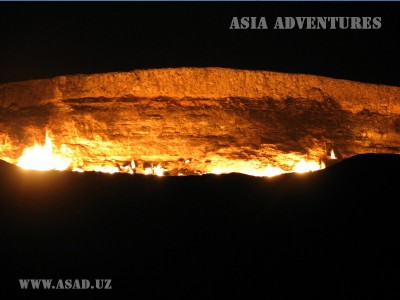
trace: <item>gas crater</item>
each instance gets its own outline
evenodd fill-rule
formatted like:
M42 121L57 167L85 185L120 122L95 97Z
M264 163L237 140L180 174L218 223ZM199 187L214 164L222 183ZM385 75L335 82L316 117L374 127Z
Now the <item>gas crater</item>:
M83 171L118 172L163 175L195 175L207 173L221 174L235 172L258 176L272 176L287 172L304 172L318 170L340 159L364 153L400 153L400 87L369 84L309 75L216 68L177 68L169 69L137 70L132 72L61 76L55 78L4 84L0 85L0 159L30 169L53 169Z

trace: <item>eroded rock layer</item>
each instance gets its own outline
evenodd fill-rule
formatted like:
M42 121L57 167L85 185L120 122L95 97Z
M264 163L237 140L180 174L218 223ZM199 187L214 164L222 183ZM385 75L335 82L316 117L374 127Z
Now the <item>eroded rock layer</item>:
M0 159L15 163L23 150L36 142L43 143L46 130L50 132L56 151L72 159L71 168L78 167L89 170L97 166L121 166L134 160L137 167L161 163L171 174L201 172L210 172L216 169L225 172L263 169L269 164L288 170L302 158L319 161L326 159L332 148L340 158L365 153L400 153L400 88L306 75L213 68L179 68L167 69L142 70L122 73L62 76L50 79L28 81L0 85Z

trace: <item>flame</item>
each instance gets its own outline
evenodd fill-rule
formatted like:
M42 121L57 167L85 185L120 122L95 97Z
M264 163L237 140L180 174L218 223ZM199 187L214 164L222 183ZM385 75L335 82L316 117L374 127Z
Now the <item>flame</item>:
M92 171L105 173L112 174L117 173L119 172L119 168L118 167L114 167L106 166L108 167L102 166L101 167L97 167Z
M269 163L265 170L265 175L263 176L269 177L273 177L281 174L286 173L285 171L278 167L272 167Z
M217 168L214 168L210 173L215 175L219 175L223 173L223 171Z
M151 175L164 176L164 173L165 169L159 164L155 167L148 167L144 169L144 174L147 175Z
M118 173L141 174L163 176L166 170L159 162L158 165L144 168L140 162L138 169L133 159L123 162L116 162L109 164L99 166L93 165L85 165L80 161L72 162L73 153L66 145L62 144L60 148L56 148L57 152L63 155L54 154L53 149L53 144L47 131L46 136L45 145L43 146L37 144L24 150L22 156L17 160L17 165L25 169L44 170L64 170L69 169L75 172L93 171L111 174ZM307 160L302 156L296 153L288 153L281 157L283 159L272 162L266 166L262 164L256 159L248 161L236 160L223 160L213 159L214 165L212 169L207 172L197 171L193 173L198 174L211 173L214 174L226 174L235 172L260 177L272 177L291 172L302 173L320 170L326 168L325 163L320 160L316 155L310 156L315 160ZM332 148L329 159L337 159ZM192 163L192 159L187 159L183 161L188 164ZM177 170L179 176L185 176L181 170ZM109 159L108 162L115 160Z
M285 173L289 173L293 172L298 173L303 173L315 171L323 169L327 166L322 162L320 163L316 161L306 161L305 159L301 159L297 164L295 164L292 170L284 170L278 166L272 166L269 163L265 169L245 168L236 169L235 168L233 172L230 168L213 168L210 173L215 175L226 174L234 172L241 173L248 175L262 177L274 177Z
M332 148L330 155L330 159L334 159L333 160L338 158L336 157L333 149Z
M144 169L144 173L145 175L149 175L152 174L153 171L152 168L149 167Z
M153 168L154 174L156 174L158 176L164 176L164 170L159 163L157 166Z
M297 163L295 167L293 169L294 172L299 173L305 173L307 172L320 170L322 166L318 163L314 161L306 161L303 159L298 163Z
M71 162L71 159L62 157L53 153L53 147L52 142L47 131L46 136L45 145L43 146L37 144L24 150L22 156L18 160L17 165L23 169L44 171L49 170L66 170L69 166Z

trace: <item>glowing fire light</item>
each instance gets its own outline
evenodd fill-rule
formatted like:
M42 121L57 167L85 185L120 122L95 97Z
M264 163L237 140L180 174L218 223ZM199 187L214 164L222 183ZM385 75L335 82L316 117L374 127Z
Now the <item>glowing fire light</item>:
M295 167L293 169L294 172L299 173L304 173L312 171L316 171L321 169L321 165L318 163L314 161L306 161L303 159L298 163L297 163Z
M265 170L265 172L264 176L268 177L272 177L285 173L285 171L278 167L273 167L270 165L268 165Z
M338 158L336 157L333 149L332 148L330 155L330 159L334 159L333 160Z
M218 175L222 174L223 172L219 169L214 168L211 172L211 174Z
M164 170L159 163L157 166L153 168L154 173L158 176L164 176Z
M293 172L298 173L303 173L315 171L323 169L326 167L324 162L319 163L316 161L306 161L305 159L301 159L291 170L284 170L277 166L272 166L269 163L265 169L254 169L245 167L240 169L235 169L234 173L235 172L244 174L252 176L263 177L274 177L285 173L289 173ZM233 171L227 167L227 169L213 168L210 173L216 175L232 173Z
M37 144L24 150L22 156L18 160L17 165L23 169L32 170L38 170L42 171L53 170L66 170L69 166L71 162L71 159L62 157L53 153L53 147L52 142L46 131L46 136L45 145L43 146Z
M151 175L153 172L152 168L149 167L144 169L144 174L147 175Z
M159 164L155 167L148 167L144 169L144 174L147 175L151 175L164 176L164 173L165 169Z
M102 167L97 167L92 171L105 173L112 174L117 173L119 172L119 168L115 167L106 167L100 166Z
M47 131L45 145L43 146L37 144L24 150L22 155L19 159L17 165L25 169L42 170L65 170L69 168L76 172L94 171L111 174L118 173L127 173L131 174L140 173L147 175L151 175L164 176L165 169L161 166L160 162L157 166L152 165L141 170L137 170L135 162L133 159L128 162L111 165L94 166L74 165L71 158L68 158L53 153L53 145ZM226 165L222 163L212 169L211 174L226 174L234 172L245 174L252 176L265 177L272 177L291 172L300 173L310 172L320 170L326 167L324 162L313 160L306 160L298 156L297 159L292 160L290 164L283 169L279 166L279 161L273 164L269 164L265 167L261 166L253 161L237 161L236 165L231 163ZM71 157L71 150L62 145L61 149L55 148L65 155ZM337 159L333 149L332 148L329 159ZM188 164L192 161L188 159L184 162ZM178 176L183 176L183 172L179 172ZM204 172L196 174L204 174Z

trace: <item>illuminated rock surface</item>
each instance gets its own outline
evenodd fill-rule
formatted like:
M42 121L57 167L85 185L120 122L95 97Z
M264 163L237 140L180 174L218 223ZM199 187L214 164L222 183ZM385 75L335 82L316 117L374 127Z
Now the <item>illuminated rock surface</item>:
M400 87L367 84L308 75L289 74L261 71L250 71L216 68L180 68L175 69L142 70L122 73L62 76L50 79L36 80L0 85L0 158L15 164L24 149L38 143L44 144L46 130L49 130L55 147L54 152L72 159L71 168L90 170L100 166L109 167L129 165L133 159L138 170L160 163L172 175L200 172L245 172L255 174L269 165L289 170L302 159L317 161L328 161L332 147L339 159L363 153L400 153Z

